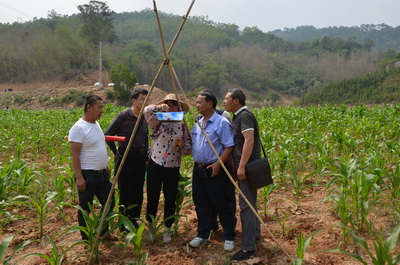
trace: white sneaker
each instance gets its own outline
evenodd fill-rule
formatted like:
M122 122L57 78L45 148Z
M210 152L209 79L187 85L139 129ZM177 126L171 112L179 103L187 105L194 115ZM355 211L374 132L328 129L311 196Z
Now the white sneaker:
M203 239L199 237L195 237L189 244L191 247L195 248L199 247L202 243L206 241L208 239Z
M225 240L224 246L224 250L227 251L231 252L232 250L233 252L234 246L234 241L229 240Z
M172 241L171 235L170 228L166 227L164 227L163 240L163 242L168 244L169 243Z

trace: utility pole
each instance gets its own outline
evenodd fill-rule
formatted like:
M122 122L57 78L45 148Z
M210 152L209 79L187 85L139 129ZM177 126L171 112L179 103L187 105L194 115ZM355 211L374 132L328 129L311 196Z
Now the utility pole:
M99 78L100 88L102 88L103 87L102 82L102 43L100 40L100 46L99 44L100 49L99 62Z

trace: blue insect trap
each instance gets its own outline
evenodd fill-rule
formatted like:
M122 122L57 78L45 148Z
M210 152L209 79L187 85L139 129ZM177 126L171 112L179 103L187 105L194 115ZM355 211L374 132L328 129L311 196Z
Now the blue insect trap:
M164 122L175 122L182 121L184 117L185 112L158 112L154 114L156 115L158 120Z

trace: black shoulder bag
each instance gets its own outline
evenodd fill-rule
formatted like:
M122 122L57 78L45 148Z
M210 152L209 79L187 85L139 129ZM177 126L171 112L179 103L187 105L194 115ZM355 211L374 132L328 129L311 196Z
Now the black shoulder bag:
M264 156L264 158L262 158L248 162L245 168L245 172L249 185L251 189L258 189L271 184L273 183L273 179L272 179L270 166L264 149L263 145L259 136L260 135L258 135L262 149ZM258 134L259 134L259 128L258 130Z

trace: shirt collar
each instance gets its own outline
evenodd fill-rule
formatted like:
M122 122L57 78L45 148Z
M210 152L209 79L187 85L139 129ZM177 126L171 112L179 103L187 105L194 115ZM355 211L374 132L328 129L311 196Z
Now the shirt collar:
M131 107L129 108L128 109L129 116L134 116L134 114Z
M235 115L238 115L241 111L248 108L247 106L244 106L242 107L237 111L233 114Z

